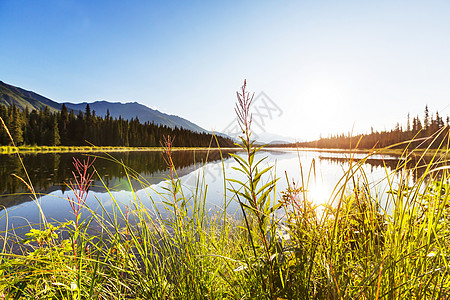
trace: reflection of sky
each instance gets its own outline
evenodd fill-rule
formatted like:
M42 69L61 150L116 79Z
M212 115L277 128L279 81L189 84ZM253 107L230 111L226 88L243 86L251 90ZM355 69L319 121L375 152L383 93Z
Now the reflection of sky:
M293 151L275 152L268 151L256 153L255 161L268 157L259 166L260 171L273 164L272 173L268 173L261 181L265 182L274 177L279 178L276 189L276 200L281 199L280 192L287 188L286 175L291 185L294 181L297 187L303 185L307 187L309 200L316 204L321 204L328 201L335 186L348 168L348 163L338 163L325 159L319 159L323 152L304 151L300 152ZM199 168L190 168L188 172L183 171L179 173L184 190L184 196L191 200L196 181L203 178L207 189L207 202L208 208L212 213L219 207L223 206L225 197L230 203L227 210L229 214L234 214L238 208L237 201L232 199L232 193L224 188L223 165L225 169L226 177L245 181L245 175L234 169L239 165L230 158L222 162L211 162ZM132 182L136 192L127 191L91 192L86 203L94 211L101 213L102 205L109 212L114 205L113 198L125 212L127 206L133 211L135 202L140 203L151 209L152 198L160 209L162 201L170 201L171 198L164 189L168 184L167 180L152 184L150 179L150 185L145 188L136 189L139 184ZM73 218L73 213L67 199L71 192L62 192L58 190L40 198L39 201L48 221L55 220L62 221ZM27 221L34 223L39 222L39 211L35 202L27 202L8 209L9 223L9 228L27 225ZM368 182L374 182L386 176L384 168L364 164L362 169L367 177ZM5 218L1 218L0 223L0 231L5 227ZM85 208L82 212L83 216L88 216L89 212ZM225 187L230 188L231 184L227 182ZM234 189L239 187L232 182ZM301 173L303 173L303 184L301 178ZM332 156L336 153L326 153ZM243 157L245 153L238 153Z

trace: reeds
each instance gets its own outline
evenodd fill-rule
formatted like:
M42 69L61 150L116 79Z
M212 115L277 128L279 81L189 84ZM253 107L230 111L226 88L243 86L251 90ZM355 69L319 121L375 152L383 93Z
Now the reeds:
M77 222L46 223L31 229L25 238L16 236L8 230L0 232L0 299L219 299L445 299L450 297L449 251L450 243L450 194L449 175L445 157L435 157L424 167L418 165L410 167L407 154L395 170L385 168L387 192L380 190L381 183L369 182L362 166L366 158L357 162L350 157L349 166L336 186L327 204L319 205L310 198L309 185L315 174L314 162L306 173L300 165L303 176L279 195L275 191L277 179L273 178L271 167L262 169L262 163L254 158L259 149L251 139L250 97L244 84L239 96L237 111L243 132L240 145L244 154L233 155L239 170L246 176L244 180L225 177L223 206L212 213L207 208L207 185L204 174L200 174L189 191L181 184L171 157L171 138L163 144L165 158L170 173L164 189L152 196L149 184L137 174L122 164L131 188L133 181L139 181L147 190L151 204L145 203L132 189L133 201L125 209L108 189L113 205L112 212L101 205L101 211L94 211L81 200L68 203L68 209L74 208ZM231 200L240 204L240 214L228 211L227 206ZM84 188L76 184L72 186L74 194L88 193L88 184ZM91 173L80 171L77 178L89 182ZM413 177L417 168L425 168L418 178Z

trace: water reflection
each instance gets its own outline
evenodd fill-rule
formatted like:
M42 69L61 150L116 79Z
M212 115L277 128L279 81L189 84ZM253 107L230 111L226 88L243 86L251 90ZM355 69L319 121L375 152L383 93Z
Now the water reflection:
M100 155L96 154L95 168L102 177L104 184L110 189L115 191L130 190L124 166L140 175L142 180L146 181L148 185L160 183L166 176L166 166L160 151L147 151L145 152L118 152ZM23 162L35 190L39 194L47 194L57 191L65 192L68 188L66 184L73 178L72 172L74 169L72 163L74 158L81 159L86 158L86 154L74 153L55 153L43 154L22 154ZM0 211L5 207L11 207L30 200L29 190L23 182L13 175L14 174L26 180L27 176L17 156L13 155L0 155L0 206ZM220 160L220 153L216 151L174 151L173 156L173 161L178 170L180 176L184 175L193 171L203 162ZM92 185L91 192L105 192L105 188L102 182L97 179ZM138 182L132 180L133 190L142 188ZM225 153L223 158L228 158L229 154Z
M411 175L413 180L414 181L423 176L431 162L432 169L448 165L448 161L442 157L424 156L416 154L411 155L406 159L402 157L391 155L373 155L368 158L364 155L352 155L351 160L349 155L332 153L334 155L319 155L320 160L326 160L333 164L338 165L344 164L348 166L352 163L353 165L362 161L365 166L370 166L369 173L373 173L378 168L386 169L388 171L392 171L401 168L405 168L408 170L413 171ZM439 173L436 173L437 177L439 177Z
M97 158L94 165L106 186L97 179L93 184L87 203L94 212L102 207L109 210L113 205L113 199L120 202L121 208L131 204L135 197L145 205L151 206L152 200L160 201L161 196L152 191L164 188L168 173L166 165L160 152L119 152ZM280 178L277 184L277 194L287 188L286 173L289 183L293 181L299 186L305 186L308 190L308 199L318 204L327 202L336 185L350 166L348 153L284 150L272 150L257 153L256 160L268 156L261 168L274 164L276 172L273 176ZM41 206L48 219L62 221L73 218L67 198L70 193L65 183L71 180L73 168L72 161L74 157L82 159L85 155L69 153L55 154L23 154L24 164L36 190L43 195L40 199ZM214 207L223 205L225 200L230 201L229 210L232 215L238 208L237 201L232 200L224 185L223 168L227 177L245 181L243 174L233 169L238 166L228 154L223 154L224 160L222 165L220 153L216 151L176 151L172 157L182 184L186 187L185 196L189 197L189 190L199 177L203 178L208 186L207 201L213 212ZM39 213L36 205L32 201L25 184L11 175L26 176L16 155L0 155L0 204L8 209L8 215L14 219L9 226L25 226L27 222L34 223L39 222ZM369 182L376 182L386 177L386 169L389 173L403 162L399 157L378 155L364 161L361 168ZM123 165L135 171L141 180L131 180L131 187ZM353 164L364 159L365 155L359 153L353 157ZM0 229L4 228L3 210L0 206ZM414 166L420 159L415 158L408 162L409 166ZM422 171L420 167L414 176L420 176ZM111 194L105 192L105 186L110 190ZM430 160L426 159L422 163L426 163ZM203 165L204 160L209 162ZM386 189L379 192L385 193Z

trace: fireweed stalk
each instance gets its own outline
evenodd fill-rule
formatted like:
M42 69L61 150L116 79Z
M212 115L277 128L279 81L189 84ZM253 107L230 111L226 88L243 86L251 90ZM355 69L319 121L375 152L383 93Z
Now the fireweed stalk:
M75 169L72 173L75 180L69 182L68 186L73 193L74 197L67 196L67 198L75 216L75 228L72 243L72 249L75 260L77 262L76 245L79 233L79 224L81 216L81 209L85 204L89 191L94 173L95 172L89 173L89 170L93 165L95 161L95 157L91 162L89 157L85 160L81 161L79 159L73 158L73 164ZM76 262L74 267L77 268Z
M175 181L175 177L176 173L172 158L172 149L173 145L174 137L167 136L163 136L164 141L161 141L161 145L163 149L162 155L165 162L170 171L170 180L173 184ZM176 205L177 203L176 198L176 194L177 190L175 187L171 192L174 201Z
M245 151L245 159L235 154L230 154L239 165L239 167L235 169L246 175L246 182L233 179L228 179L230 186L230 190L235 194L243 213L250 243L253 250L254 260L250 265L248 261L246 268L253 269L251 272L259 279L263 292L264 293L257 296L274 299L277 287L275 282L280 270L276 270L278 251L275 246L274 239L269 237L274 237L277 230L277 227L273 213L281 206L273 201L270 196L271 192L275 191L276 179L263 183L262 178L264 174L269 175L272 168L272 166L260 169L262 164L266 157L259 160L255 160L255 156L262 146L256 146L254 141L251 140L251 130L252 116L250 109L254 96L246 91L246 80L241 88L241 92L237 92L237 101L235 111L237 115L238 123L242 132L242 136L240 136L240 144L235 144ZM254 234L258 239L255 240L252 236ZM235 183L240 188L234 188ZM263 249L261 255L258 249Z
M76 226L78 229L81 214L80 213L81 209L85 204L88 195L89 189L91 185L94 172L89 174L89 170L93 165L95 161L95 157L91 162L89 159L81 161L75 158L73 160L73 164L76 170L72 172L75 181L70 181L68 185L72 191L75 197L67 197L76 218Z
M173 199L174 209L176 213L176 221L179 221L179 228L182 229L184 228L183 221L183 214L178 204L177 193L182 192L180 180L178 179L175 167L173 161L172 157L173 151L173 143L175 138L170 136L163 136L164 140L161 143L163 150L162 154L165 162L170 171L170 175L169 179L171 187L169 191ZM188 251L186 252L189 262L191 262L191 258ZM186 205L182 203L182 207ZM182 201L185 201L184 197Z

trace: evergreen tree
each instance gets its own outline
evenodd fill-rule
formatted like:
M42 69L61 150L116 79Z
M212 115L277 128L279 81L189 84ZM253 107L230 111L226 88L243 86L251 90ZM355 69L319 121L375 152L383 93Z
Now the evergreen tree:
M28 128L26 139L26 143L30 145L35 145L40 144L41 138L41 133L39 119L39 115L37 110L33 110L30 114L29 117L28 124L29 130Z
M105 118L98 116L87 107L84 114L80 110L76 116L72 109L68 114L67 109L63 104L61 112L51 113L48 107L38 111L34 110L30 113L26 110L22 112L14 106L7 107L0 105L0 115L12 133L17 144L46 145L70 145L86 145L86 140L98 146L158 146L163 137L168 135L177 136L175 146L187 147L192 146L209 146L213 137L209 134L203 133L197 133L181 128L171 128L150 123L141 123L138 118L134 118L129 121L121 118L113 119L108 112ZM11 143L5 131L0 131L0 144L5 145ZM233 141L222 137L218 137L221 146L233 146Z
M7 127L8 127L9 123L9 119L7 107L3 105L0 105L0 116ZM0 143L1 145L5 145L9 144L9 138L6 131L0 123Z
M49 131L48 129L47 134L48 136L46 137L47 143L47 145L52 146L56 146L60 144L60 137L59 132L57 119L56 115L52 115L54 116L50 117L49 124Z
M86 120L89 120L91 117L91 111L90 106L88 103L85 108L85 116Z
M24 122L20 110L13 103L12 107L11 120L11 125L10 132L15 144L18 146L18 145L22 145L24 141L23 136L23 129L22 127Z
M69 115L68 110L65 104L63 104L61 110L60 115L59 113L58 129L60 137L60 140L63 145L68 145L69 139L68 133L69 119Z
M406 129L408 132L411 131L410 122L410 115L408 112L407 117L407 125Z
M84 139L89 142L92 143L94 142L93 137L94 136L93 131L93 118L89 104L87 104L85 109L84 120L84 126L85 130L84 135Z
M429 124L430 123L429 120L429 115L428 106L426 105L424 113L424 122L423 126L424 130L428 130Z

